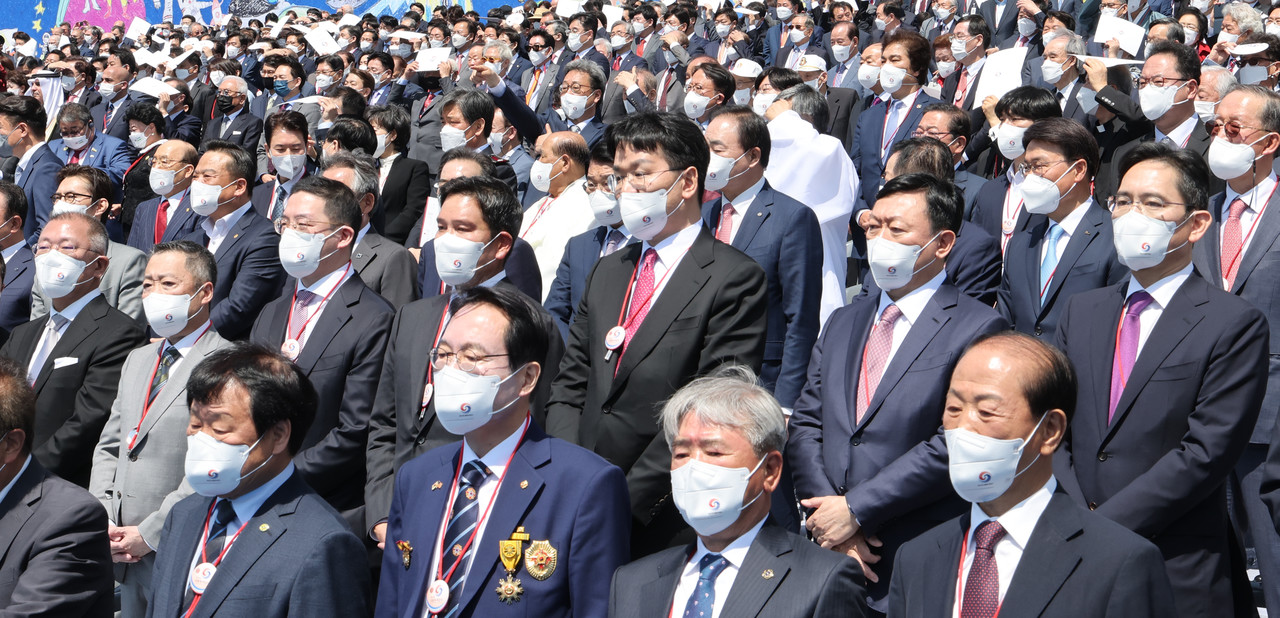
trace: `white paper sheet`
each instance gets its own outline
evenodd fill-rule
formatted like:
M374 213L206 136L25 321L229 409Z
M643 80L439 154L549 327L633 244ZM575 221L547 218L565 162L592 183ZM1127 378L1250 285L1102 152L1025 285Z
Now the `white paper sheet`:
M983 100L988 96L994 96L999 97L1022 84L1022 69L1028 47L1003 50L995 53L987 57L979 78L973 100L973 109L980 109Z

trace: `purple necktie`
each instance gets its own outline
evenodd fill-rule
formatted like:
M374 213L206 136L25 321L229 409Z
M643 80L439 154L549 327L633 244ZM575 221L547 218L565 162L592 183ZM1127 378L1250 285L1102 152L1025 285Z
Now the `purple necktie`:
M1108 418L1109 425L1115 413L1118 402L1135 363L1139 345L1140 329L1140 315L1154 300L1146 291L1141 290L1131 295L1127 303L1127 308L1122 319L1113 364L1111 382Z

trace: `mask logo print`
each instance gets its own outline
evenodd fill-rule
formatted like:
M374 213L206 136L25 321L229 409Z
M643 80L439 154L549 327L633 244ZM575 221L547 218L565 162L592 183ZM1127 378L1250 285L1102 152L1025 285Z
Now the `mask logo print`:
M301 252L296 253L296 258L300 261L305 260L305 254Z
M165 314L164 318L166 322L172 322L173 318L172 314Z
M58 280L62 280L65 279L65 273L63 272L59 272L55 275Z
M472 408L469 403L463 403L460 407L460 411L464 413L469 413L471 412Z
M456 268L461 268L462 266L462 261L460 260L454 260L452 265Z
M1141 245L1141 250L1144 252L1149 252L1151 248L1151 246L1149 242L1143 242Z
M896 274L897 270L897 268L892 266L890 266L887 271L890 274Z
M647 224L652 222L652 220L650 216L647 215L642 218L643 223Z
M982 471L978 476L979 480L985 483L991 481L991 474L986 471Z
M719 510L721 506L721 502L717 499L713 498L709 502L710 508L714 510Z
M210 469L208 473L208 477L211 479L216 479L219 477L219 473L215 470Z

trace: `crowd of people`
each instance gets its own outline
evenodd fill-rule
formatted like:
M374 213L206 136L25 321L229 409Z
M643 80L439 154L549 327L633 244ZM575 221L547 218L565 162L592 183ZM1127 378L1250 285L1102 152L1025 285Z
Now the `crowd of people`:
M413 2L401 16L302 7L169 23L57 24L42 32L4 31L0 71L0 615L164 617L837 616L1256 616L1260 607L1280 613L1280 422L1280 236L1280 5L1203 0L931 0L722 2L559 0L475 11Z

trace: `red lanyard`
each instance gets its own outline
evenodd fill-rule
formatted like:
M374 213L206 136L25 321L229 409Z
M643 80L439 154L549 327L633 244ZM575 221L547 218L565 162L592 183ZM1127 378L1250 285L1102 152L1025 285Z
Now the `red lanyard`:
M164 344L158 348L158 355L149 379L144 401L144 405L142 414L135 428L128 438L127 450L132 451L143 424L151 406L152 399L151 394L155 377L164 354ZM211 327L211 323L207 323L196 340L196 344L200 339Z
M1011 181L1009 188L1006 191L1006 195L1002 207L1002 228L1001 247L1003 251L1012 235L1017 221L1017 216L1021 211L1023 202L1020 191L1018 191L1019 198L1011 213L1009 206L1010 200L1010 196L1016 189Z
M968 542L968 531L967 529L962 539L959 565L958 569L955 602L954 615L959 616L963 598L964 581L963 574ZM998 603L996 611L992 616L992 618L998 617L1003 602L1002 598ZM994 547L993 549L993 560L994 558Z
M445 526L441 527L438 537L439 552L435 567L436 580L443 580L447 583L457 568L462 562L461 557L466 555L467 551L476 538L484 522L497 499L503 481L513 459L527 432L530 422L527 415L520 436L510 455L499 478L494 494L478 519L469 536L458 555L459 559L451 566L448 572L442 574L443 560L445 556L444 537L448 523L451 519L453 514L453 502L456 495L463 463L461 449L459 453L457 466L449 495L449 501L444 520ZM475 488L478 496L480 488Z
M1249 230L1242 238L1239 251L1232 258L1228 265L1228 269L1222 273L1222 277L1225 279L1232 268L1236 267L1237 261L1241 259L1245 250L1245 247L1255 230L1270 202L1274 198L1277 188L1280 188L1280 181L1278 181L1276 186L1274 186L1270 195L1259 211Z
M636 316L628 315L636 278L642 264L638 263L629 280L626 294L620 312L617 326L628 329ZM686 249L676 259L672 261L672 265L655 284L649 295L645 297L640 306L647 305L660 288L665 279L674 271L680 260L690 249ZM615 367L615 375L620 364L622 355L626 350L624 345L618 355L618 363Z
M210 505L204 526L200 542L201 552L201 563L205 563L209 562L206 552L206 544L208 539L209 525L217 500L214 500ZM214 567L219 565L221 560L229 550L232 545L249 522L247 519L234 534L227 538L227 540L218 556L211 562ZM192 604L182 618L186 618L192 615L201 598L203 593L195 593Z
M519 236L522 240L530 232L543 215L558 198L560 197L552 198L548 195L543 201L542 205L536 213L529 225Z
M424 394L419 413L419 421L424 417L426 409L428 406L429 398L425 393L427 386L433 384L433 368L430 356L431 352L438 347L442 332L449 314L449 303L447 300L440 318L431 348L428 351L428 359L426 373L424 379Z
M297 293L296 287L291 303L286 326L286 340L291 339L298 340L299 342L309 322L317 316L322 308L341 285L351 267L351 263L349 261L342 275L337 283L323 298L318 308L303 323L296 336L290 336L292 322L293 310L296 305Z

